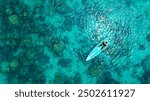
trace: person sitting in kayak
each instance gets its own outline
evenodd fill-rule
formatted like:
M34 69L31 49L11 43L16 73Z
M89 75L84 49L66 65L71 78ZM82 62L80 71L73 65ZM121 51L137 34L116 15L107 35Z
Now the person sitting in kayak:
M102 46L101 50L105 47L107 46L107 41L103 41L102 44L99 45L99 47Z

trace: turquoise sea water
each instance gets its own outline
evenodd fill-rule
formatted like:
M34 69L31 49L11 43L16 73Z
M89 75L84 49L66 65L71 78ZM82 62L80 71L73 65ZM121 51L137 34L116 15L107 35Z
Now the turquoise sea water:
M17 84L27 83L32 84L38 83L59 84L71 84L69 83L78 84L76 83L93 84L97 83L100 84L117 84L131 84L150 83L150 0L0 0L0 83L8 84L12 83ZM89 61L85 61L88 55L94 47L106 38L110 38L111 40L108 47L96 57ZM105 54L107 50L109 54Z

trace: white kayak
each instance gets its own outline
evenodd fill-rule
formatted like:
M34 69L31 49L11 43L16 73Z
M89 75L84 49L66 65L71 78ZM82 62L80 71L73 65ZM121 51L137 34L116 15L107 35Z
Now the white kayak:
M92 50L88 56L87 55L86 61L88 61L92 59L102 52L104 50L105 50L110 43L110 38L106 38L108 39L105 39L101 42ZM101 45L104 40L106 42L107 40L107 46L102 49L102 46L99 45Z

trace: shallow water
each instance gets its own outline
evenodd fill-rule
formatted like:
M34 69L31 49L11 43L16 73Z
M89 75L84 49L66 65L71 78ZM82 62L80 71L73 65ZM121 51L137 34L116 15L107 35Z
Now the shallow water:
M112 84L121 83L133 83L137 84L144 83L150 83L150 0L35 0L37 1L29 0L0 0L0 75L0 83L11 83L15 84L26 83L32 84L37 83L46 83L50 84L55 83L63 84L78 83L87 83L91 84L100 83L114 83ZM99 54L97 57L89 61L85 61L87 56L94 47L106 38L110 38L111 40L107 49ZM109 54L105 54L107 50Z

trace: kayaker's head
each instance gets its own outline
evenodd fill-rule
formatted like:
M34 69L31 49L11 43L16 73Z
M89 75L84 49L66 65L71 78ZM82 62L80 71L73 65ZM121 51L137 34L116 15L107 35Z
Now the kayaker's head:
M107 46L107 43L109 42L105 41L103 43L104 46Z

